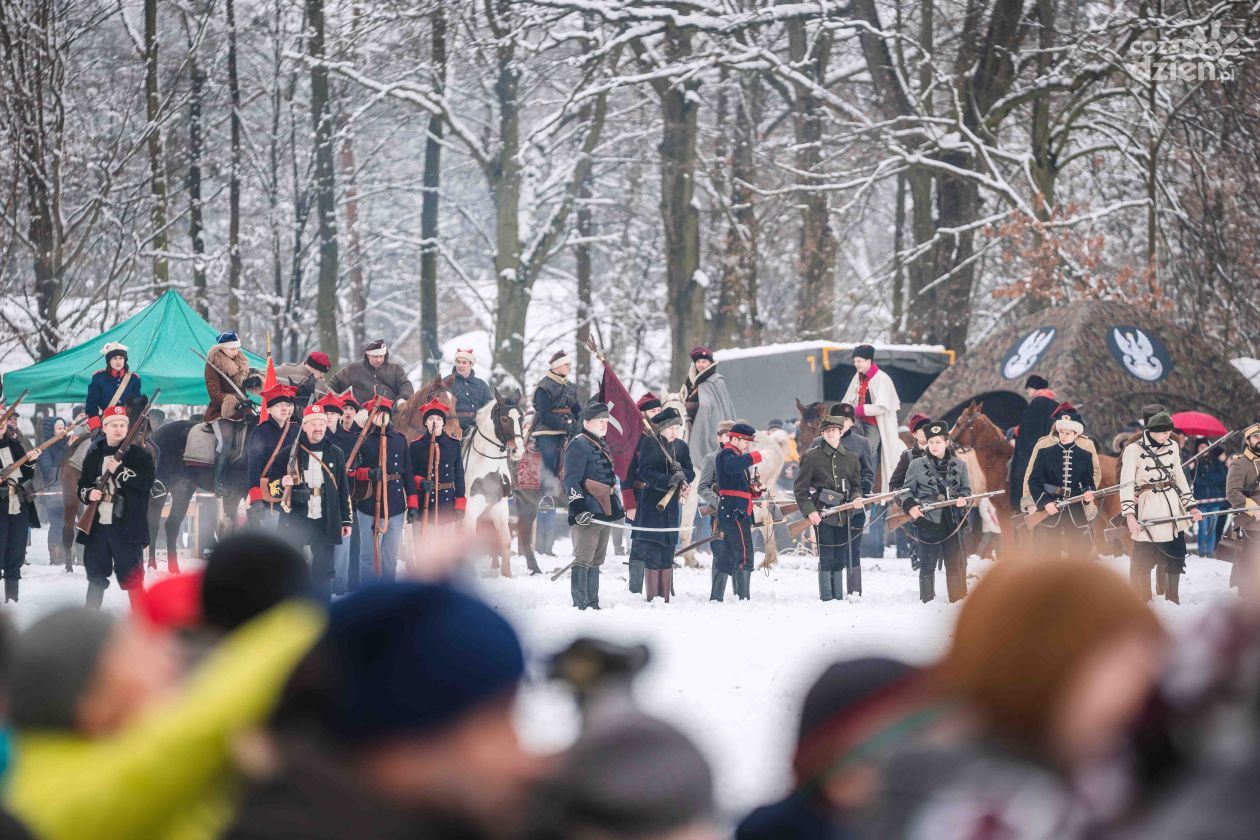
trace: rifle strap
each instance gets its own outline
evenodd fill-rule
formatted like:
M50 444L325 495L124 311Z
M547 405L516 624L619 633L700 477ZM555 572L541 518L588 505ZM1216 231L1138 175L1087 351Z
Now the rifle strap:
M133 375L132 371L128 370L113 395L106 407L107 409L115 406L121 398Z
M337 479L334 473L320 457L317 453L302 445L300 449L308 454L308 456L316 461L333 484L334 488L338 487Z

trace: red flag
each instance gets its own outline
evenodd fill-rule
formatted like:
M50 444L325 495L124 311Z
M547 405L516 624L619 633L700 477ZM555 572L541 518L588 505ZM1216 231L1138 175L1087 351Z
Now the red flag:
M265 392L277 384L277 378L273 358L269 351L267 358L267 364L262 391ZM267 401L263 398L260 413L260 424L265 422L268 418L267 405Z
M628 500L633 508L633 496L627 475L643 430L641 413L629 392L619 380L610 365L605 362L602 380L597 399L609 405L610 413L615 423L610 423L605 441L613 457L615 471L623 484L623 500Z

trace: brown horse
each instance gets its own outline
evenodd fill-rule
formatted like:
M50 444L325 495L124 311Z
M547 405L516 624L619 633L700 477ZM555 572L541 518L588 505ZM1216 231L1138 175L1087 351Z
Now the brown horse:
M820 401L805 406L796 397L795 401L800 417L798 425L798 451L803 454L821 434L821 422L828 409L829 403Z
M455 374L453 373L445 377L437 377L406 401L402 411L392 421L392 425L411 442L426 432L421 409L432 399L436 399L448 408L445 433L455 439L463 437L458 419L455 415L455 398L452 390Z

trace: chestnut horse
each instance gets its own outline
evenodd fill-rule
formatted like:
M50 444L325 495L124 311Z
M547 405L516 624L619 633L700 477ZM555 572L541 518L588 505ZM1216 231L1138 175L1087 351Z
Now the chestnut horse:
M421 408L433 399L436 399L448 408L445 433L456 440L461 439L462 435L460 424L455 414L455 399L452 390L455 374L453 373L445 377L437 377L406 401L402 411L392 419L392 424L396 430L403 434L409 443L425 433L425 429Z

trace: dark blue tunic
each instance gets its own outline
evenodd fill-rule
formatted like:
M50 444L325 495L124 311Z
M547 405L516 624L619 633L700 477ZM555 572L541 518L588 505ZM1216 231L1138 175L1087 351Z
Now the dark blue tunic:
M283 431L272 418L255 427L249 434L246 448L249 503L261 502L278 503L281 490L276 491L274 499L265 498L260 486L264 468L269 482L278 482L287 472L290 450L296 438L300 433L300 425L292 420ZM266 465L270 458L272 464Z
M409 451L416 494L420 501L420 510L431 509L439 512L438 521L447 521L454 511L463 511L466 504L464 470L460 442L445 434L439 435L435 443L433 437L426 433L412 442ZM426 488L425 484L430 480L429 469L430 450L437 447L436 466L436 486Z
M387 426L384 437L385 453L386 504L384 514L389 517L402 514L408 509L417 510L419 502L415 493L416 485L414 473L406 439L401 433ZM378 484L370 479L370 471L379 468L382 437L378 429L371 429L365 437L353 468L356 481L371 481L369 494L356 505L356 510L368 516L374 516L378 488Z
M127 372L126 369L116 372L109 368L95 371L90 381L84 406L89 428L95 430L100 428L100 415L109 404ZM141 381L139 375L133 374L119 399L115 404L127 407L134 399L141 397Z

